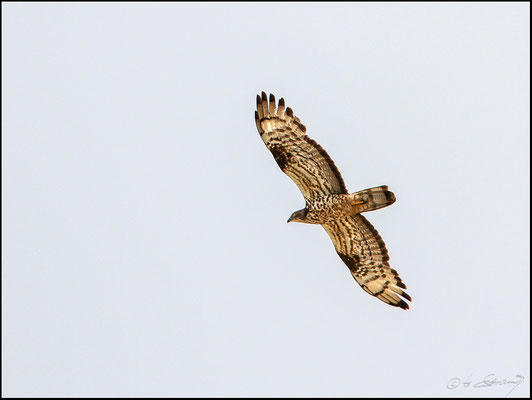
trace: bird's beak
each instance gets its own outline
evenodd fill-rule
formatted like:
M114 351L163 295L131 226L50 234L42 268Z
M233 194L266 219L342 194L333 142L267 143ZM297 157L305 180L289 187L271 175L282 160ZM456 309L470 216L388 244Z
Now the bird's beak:
M287 221L288 224L291 220L291 216Z

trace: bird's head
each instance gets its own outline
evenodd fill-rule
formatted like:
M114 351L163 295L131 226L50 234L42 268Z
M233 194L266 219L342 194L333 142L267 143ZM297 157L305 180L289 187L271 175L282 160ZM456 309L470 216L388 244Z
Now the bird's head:
M292 222L305 222L306 217L308 212L308 210L306 207L305 209L299 210L292 213L290 217L287 221L287 223Z

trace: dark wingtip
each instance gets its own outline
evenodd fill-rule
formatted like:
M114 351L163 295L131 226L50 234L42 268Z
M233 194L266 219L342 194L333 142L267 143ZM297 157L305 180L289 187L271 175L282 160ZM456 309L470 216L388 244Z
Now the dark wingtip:
M405 310L408 310L409 308L409 306L405 301L401 300L402 301L395 305Z
M286 114L290 117L294 116L293 115L293 112L291 108L289 106L286 110Z
M257 105L261 104L261 99L260 95L257 94L256 99Z
M275 103L275 97L274 95L270 93L269 99L270 101L270 103Z
M279 106L280 106L284 107L285 105L285 103L284 98L280 98L279 102Z
M401 294L401 296L402 296L409 301L412 301L412 298L407 293L403 291Z
M262 101L267 101L267 96L265 92L263 90L262 92Z

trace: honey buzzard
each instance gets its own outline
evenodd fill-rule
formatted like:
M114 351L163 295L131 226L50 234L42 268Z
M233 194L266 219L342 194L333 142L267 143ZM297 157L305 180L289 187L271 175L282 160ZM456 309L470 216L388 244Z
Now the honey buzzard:
M270 93L269 100L263 91L261 96L257 94L257 110L255 114L256 125L262 139L280 167L296 184L305 198L306 208L293 212L288 221L322 225L332 241L339 256L348 267L355 280L369 294L392 306L408 309L409 305L401 298L411 301L411 297L402 290L407 288L396 271L389 266L389 257L384 242L374 227L361 213L385 207L395 202L395 196L385 185L349 194L339 171L325 150L317 143L305 134L306 128L294 114L290 107L286 108L283 97L276 106L275 97Z

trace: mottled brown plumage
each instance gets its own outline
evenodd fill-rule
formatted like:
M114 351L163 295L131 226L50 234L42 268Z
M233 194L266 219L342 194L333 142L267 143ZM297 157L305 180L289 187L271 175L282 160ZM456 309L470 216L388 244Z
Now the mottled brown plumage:
M305 198L306 207L293 213L288 222L298 222L322 225L332 241L339 256L348 267L353 277L366 292L388 304L405 309L410 308L403 298L411 301L410 295L403 291L406 287L396 271L388 265L389 256L383 240L373 226L360 213L385 207L395 202L395 196L385 185L349 194L339 171L325 150L317 143L306 135L306 128L294 114L291 108L285 108L284 99L280 99L277 107L274 95L270 94L269 100L263 91L261 96L257 95L257 110L255 114L256 125L261 137L281 169L295 182Z

